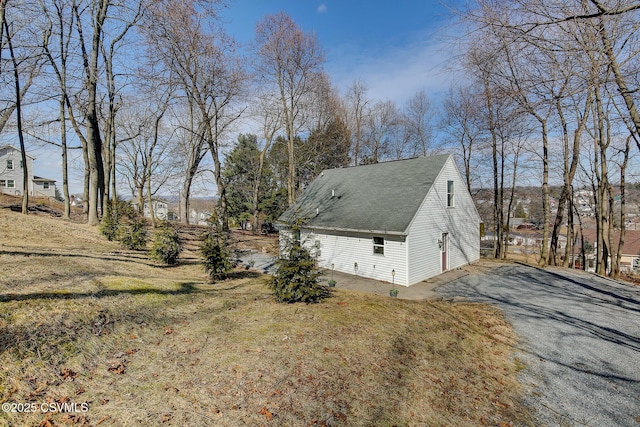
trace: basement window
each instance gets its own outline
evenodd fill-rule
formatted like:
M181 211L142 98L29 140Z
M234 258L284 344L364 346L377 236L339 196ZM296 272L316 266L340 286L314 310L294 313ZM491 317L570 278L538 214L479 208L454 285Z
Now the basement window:
M376 254L384 255L384 238L382 237L373 237L373 253Z

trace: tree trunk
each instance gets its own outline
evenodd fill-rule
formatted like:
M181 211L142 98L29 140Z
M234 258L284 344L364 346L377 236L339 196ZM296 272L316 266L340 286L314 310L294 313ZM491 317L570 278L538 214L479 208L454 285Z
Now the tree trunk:
M289 163L288 168L287 187L288 193L288 202L289 206L294 205L296 198L296 189L295 185L296 179L296 175L295 154L294 156L295 148L295 144L293 132L293 125L288 123L287 125L288 141L288 159Z
M136 189L137 190L137 194L138 208L137 210L139 214L144 215L144 189L142 185L138 185Z
M574 221L573 222L574 217L573 190L573 186L570 186L570 190L567 202L569 206L568 211L567 226L566 241L563 264L562 264L565 268L569 266L570 259L573 260L573 255Z
M147 180L147 201L149 208L150 218L153 229L157 227L157 224L153 205L152 201L151 185L151 181L150 176Z
M190 202L189 204L190 196L190 191L192 182L192 178L186 177L180 194L180 206L179 204L180 212L180 221L184 224L189 224L190 208Z
M492 93L489 84L487 73L483 73L483 79L485 99L488 117L488 127L491 135L492 149L492 163L494 179L493 178L494 188L494 202L493 211L495 236L494 237L494 258L500 258L503 251L503 229L502 200L500 188L500 175L498 165L497 138L494 120L494 109Z
M541 121L542 127L543 155L543 179L542 186L543 222L544 220L543 229L542 246L540 256L539 266L543 266L546 264L549 241L549 231L550 205L549 201L550 197L549 184L549 148L546 119L545 121Z
M214 164L214 175L217 187L219 199L219 206L218 219L223 232L229 232L229 222L226 195L226 186L222 178L221 162L218 157L218 152L211 142L210 144L210 149Z
M556 256L557 252L558 238L567 201L571 201L572 193L571 188L580 158L581 136L588 117L591 103L591 90L589 90L589 94L585 105L585 109L576 129L574 132L571 161L570 166L568 162L569 138L566 122L558 99L556 105L563 129L564 153L564 169L563 178L564 182L562 192L560 197L556 216L551 237L550 250L548 257L548 265L557 265L557 261ZM568 216L572 216L573 212L569 210Z
M635 140L638 147L640 150L640 115L636 107L632 94L636 91L632 91L628 88L625 77L621 69L612 47L610 39L605 27L602 16L601 18L600 16L598 24L598 33L602 41L605 55L606 55L614 75L615 81L624 100L631 119L633 123L636 137Z
M260 228L259 209L259 201L260 187L263 173L264 161L268 146L269 145L265 144L265 148L261 152L259 158L259 162L256 177L254 184L252 202L253 217L252 232L253 234L257 234L261 232Z
M60 101L60 110L61 132L62 165L63 190L64 204L64 219L70 219L70 201L68 181L68 169L66 127L66 109L64 97L62 97Z
M624 152L623 162L620 166L620 196L621 200L620 207L620 234L615 258L613 263L612 274L612 278L619 278L620 274L620 261L623 253L625 240L626 228L626 190L625 186L626 180L626 170L629 158L630 142L633 136L629 136L626 141L626 144Z
M99 212L104 196L104 169L102 153L102 145L98 117L98 109L97 82L99 71L98 61L103 32L103 25L105 21L110 0L99 0L96 6L93 24L93 31L90 56L85 63L85 72L87 79L87 109L85 115L86 125L87 152L89 163L89 178L88 225L97 226L99 222Z
M18 69L18 63L15 56L13 47L12 38L7 22L4 18L5 3L1 9L3 12L2 16L12 63L13 67L15 94L15 105L17 128L21 154L21 159L23 174L23 189L22 214L28 214L28 194L29 180L27 159L22 126L22 108L19 72Z

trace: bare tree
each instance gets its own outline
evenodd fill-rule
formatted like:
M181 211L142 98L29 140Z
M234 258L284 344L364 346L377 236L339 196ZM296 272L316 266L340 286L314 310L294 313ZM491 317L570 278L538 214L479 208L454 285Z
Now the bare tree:
M396 147L396 158L401 158L405 148L402 140L398 141L398 132L402 125L402 117L401 113L393 101L388 100L386 101L379 101L375 103L366 119L364 131L364 143L363 147L367 153L363 158L363 163L376 163L388 157L391 152L393 142L401 145Z
M619 166L620 170L620 232L619 239L617 243L617 250L612 261L611 277L616 278L620 277L620 264L623 253L625 241L626 229L626 172L629 160L630 145L633 138L633 131L626 139L624 148L621 152L623 159Z
M257 71L263 82L272 86L272 92L282 105L282 113L288 145L288 176L287 185L289 206L295 202L297 190L295 186L296 178L295 139L300 130L304 128L307 124L304 119L305 105L314 89L313 84L324 62L324 54L314 34L303 32L287 14L281 12L275 15L268 15L259 22L256 28L256 39Z
M426 156L433 152L432 141L433 126L431 120L433 114L432 107L425 89L420 89L407 103L404 110L405 125L408 141L413 151L412 156Z
M197 119L197 115L192 100L187 100L187 105L180 109L173 108L175 121L178 125L176 132L179 143L173 148L177 158L183 160L183 180L181 185L179 206L181 222L189 224L190 200L193 182L199 170L199 166L207 152L204 148L206 141L202 123Z
M28 90L31 86L34 78L39 75L42 67L42 49L41 44L32 42L40 37L39 33L41 29L30 24L38 7L30 2L20 2L14 3L7 0L0 3L0 56L0 73L3 66L1 53L4 48L8 49L9 56L10 76L8 80L14 90L0 116L0 133L14 112L16 116L16 129L19 142L21 157L20 163L23 175L22 202L22 214L28 214L29 179L24 126L24 101ZM26 75L26 85L22 84ZM5 73L1 73L3 78Z
M88 192L88 224L97 225L99 221L99 212L106 195L105 186L106 182L105 175L103 148L103 137L100 125L100 106L99 79L102 69L100 58L104 59L105 45L109 44L111 50L126 35L140 16L140 5L134 1L121 3L114 0L99 0L87 3L82 0L72 0L71 8L74 18L82 70L83 106L82 110L85 129L84 136L76 122L74 128L85 148L89 187ZM107 56L113 53L113 49Z
M349 87L345 100L346 122L351 134L352 141L351 156L353 160L353 164L357 166L360 161L362 148L364 144L364 130L366 118L369 115L370 101L367 97L367 87L362 81L357 80Z
M27 27L28 23L23 22L33 16L29 11L27 6L31 6L29 2L12 2L10 9L15 11L15 13L7 15L7 8L9 0L0 3L0 77L2 78L3 88L11 88L11 94L6 96L6 100L0 106L0 133L2 133L17 107L15 100L15 95L13 86L15 86L14 77L10 52L7 62L10 72L4 72L4 64L2 60L2 49L8 48L8 42L10 37L14 38L22 33L28 33L25 38L38 37L40 30L30 31ZM41 70L37 63L31 61L27 62L32 65L27 67L27 63L21 64L20 71L20 91L19 95L20 99L24 99ZM5 34L5 25L8 23L12 29L12 34ZM22 55L15 54L17 61L22 63ZM16 42L12 40L12 43L17 49ZM24 28L19 33L18 28ZM21 45L24 43L20 42L17 44Z
M28 212L28 169L23 131L22 126L22 95L20 85L20 81L19 60L16 56L13 44L14 33L10 28L6 13L7 0L0 5L2 9L3 23L3 28L9 50L11 61L13 68L13 72L15 92L15 107L17 127L17 131L20 145L21 161L23 173L23 190L22 213L26 215Z
M162 120L168 107L166 95L164 99L160 98L158 105L149 105L143 110L132 111L122 117L123 122L120 127L127 137L117 144L122 159L120 163L121 173L131 189L134 197L137 201L138 210L142 213L146 201L152 222L155 228L156 222L153 206L153 197L171 176L172 164L168 158L170 143L169 131L162 128ZM140 100L139 104L144 105L144 101Z
M473 92L473 86L451 88L443 103L444 115L440 126L453 144L461 150L464 174L467 190L472 194L473 167L478 161L474 159L476 152L482 145L484 141L484 112L481 102L481 98Z
M623 119L633 126L637 135L637 113L630 84L637 68L638 43L636 26L640 3L626 4L596 0L556 3L540 0L523 0L505 1L479 1L479 7L468 11L466 17L474 26L474 39L483 38L482 50L495 52L487 82L496 83L495 88L516 100L522 109L539 122L542 142L541 158L543 165L542 175L544 224L540 263L556 264L558 237L566 210L566 204L571 202L571 188L581 151L581 135L587 125L587 117L593 117L592 133L596 146L593 153L592 169L596 178L593 182L598 218L598 264L606 263L611 242L611 213L612 193L608 179L608 153L611 135L611 108L605 108L606 102L603 98L612 92L608 77L609 72L628 113ZM549 184L550 140L561 140L563 186L559 201L553 232L549 234L550 204ZM573 214L568 212L569 221Z
M637 60L639 53L637 23L640 17L640 2L633 0L623 2L617 1L590 0L579 2L570 2L557 7L542 0L533 2L522 0L512 2L511 9L524 18L512 23L512 28L521 34L540 33L553 33L556 28L561 27L568 23L584 23L595 28L600 44L597 48L607 59L608 67L613 74L615 84L623 100L636 137L640 136L640 115L637 105L637 101L633 95L639 88L637 80L632 88L634 69L637 65ZM640 150L640 139L636 138L636 145ZM555 45L559 48L563 48L560 43Z
M239 104L247 79L241 60L234 53L235 43L219 27L205 28L205 16L198 12L194 1L178 4L169 2L161 7L154 8L151 15L156 25L149 27L149 42L153 43L161 59L176 77L182 87L182 93L192 104L198 115L199 125L212 157L214 165L214 174L219 200L219 219L224 230L228 230L228 220L225 183L222 177L221 157L226 135L245 109ZM214 11L208 10L207 23L215 25Z
M257 110L255 114L260 120L260 125L262 132L263 145L259 156L258 167L254 184L252 200L253 220L252 229L254 233L260 232L259 207L259 199L266 156L277 134L282 129L282 117L281 104L268 95L258 96Z
M104 212L108 199L116 200L117 195L116 176L116 140L117 140L115 123L117 111L119 107L117 99L119 89L114 66L117 51L122 44L126 35L133 26L135 26L142 16L142 2L131 5L135 8L132 12L128 20L126 20L109 41L108 45L104 41L100 46L101 53L104 65L107 94L106 116L103 121L104 137L105 142L102 148L102 153L104 160L104 189L105 195L102 208Z
M55 74L60 88L59 106L60 136L62 156L62 175L63 181L64 215L66 219L70 219L70 203L68 169L67 128L67 112L71 105L67 88L67 73L71 39L74 25L73 16L66 0L55 0L48 4L41 2L43 14L48 24L44 46L45 53L49 63Z

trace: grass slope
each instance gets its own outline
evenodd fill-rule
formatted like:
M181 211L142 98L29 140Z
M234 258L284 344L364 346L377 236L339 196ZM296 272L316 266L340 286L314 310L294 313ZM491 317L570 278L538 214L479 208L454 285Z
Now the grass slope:
M170 268L151 263L143 253L126 252L97 235L96 229L38 216L24 216L1 209L0 222L0 403L88 403L88 412L62 413L0 413L0 425L203 426L279 426L283 425L358 426L533 425L529 414L520 402L521 390L516 378L517 365L513 359L515 336L497 311L485 305L436 301L414 302L338 290L324 303L313 305L287 305L275 303L265 287L265 276L238 270L232 280L212 285L194 258Z

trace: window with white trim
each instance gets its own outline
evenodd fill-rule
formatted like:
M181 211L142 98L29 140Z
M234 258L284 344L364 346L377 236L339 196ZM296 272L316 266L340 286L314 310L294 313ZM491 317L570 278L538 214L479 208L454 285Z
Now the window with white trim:
M2 188L6 187L6 181L4 180L0 180L0 188Z
M454 181L450 180L448 181L447 182L447 207L454 207Z
M13 160L9 159L8 158L6 165L6 169L8 170L12 170L14 169L14 165Z
M43 182L43 189L47 190L48 188L49 190L50 183L48 182Z
M382 237L373 237L373 253L375 254L384 255L384 238Z
M9 188L15 188L15 181L13 180L7 180L6 183L6 187Z

